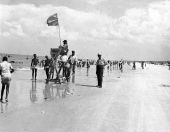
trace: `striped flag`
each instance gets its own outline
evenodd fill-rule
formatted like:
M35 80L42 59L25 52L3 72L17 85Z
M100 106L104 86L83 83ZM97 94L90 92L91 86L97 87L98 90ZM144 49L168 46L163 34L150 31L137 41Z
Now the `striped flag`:
M48 26L59 26L58 20L58 16L57 13L53 15L48 18L47 21Z

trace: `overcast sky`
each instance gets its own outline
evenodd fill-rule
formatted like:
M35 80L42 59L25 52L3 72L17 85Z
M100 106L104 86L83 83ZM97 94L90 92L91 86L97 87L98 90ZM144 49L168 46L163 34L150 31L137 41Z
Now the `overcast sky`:
M47 18L54 13L58 13L60 27L61 29L61 40L67 39L68 41L70 51L75 50L78 56L84 58L96 58L97 53L101 53L105 59L120 59L153 60L170 60L170 0L91 0L19 0L0 0L0 52L23 54L29 54L48 55L50 51L50 48L58 47L59 43L58 31L58 27L48 27L46 23Z

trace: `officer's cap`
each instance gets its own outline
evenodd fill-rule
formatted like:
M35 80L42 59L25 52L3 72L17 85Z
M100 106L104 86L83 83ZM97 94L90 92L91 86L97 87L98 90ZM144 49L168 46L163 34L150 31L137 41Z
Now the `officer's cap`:
M102 55L98 53L98 56L102 56Z

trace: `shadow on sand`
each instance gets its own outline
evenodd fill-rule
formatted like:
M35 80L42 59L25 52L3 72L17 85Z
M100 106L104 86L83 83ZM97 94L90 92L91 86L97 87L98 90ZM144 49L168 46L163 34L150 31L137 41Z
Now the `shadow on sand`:
M170 85L162 84L159 86L164 87L170 87Z
M80 84L76 84L76 86L80 86L87 87L96 87L98 86L92 85Z

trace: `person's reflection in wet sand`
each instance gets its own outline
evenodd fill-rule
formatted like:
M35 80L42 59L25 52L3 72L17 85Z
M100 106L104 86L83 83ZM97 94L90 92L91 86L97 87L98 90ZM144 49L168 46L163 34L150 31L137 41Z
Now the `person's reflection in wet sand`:
M51 99L52 95L51 96L51 91L50 90L52 86L48 83L50 82L46 82L45 87L44 91L43 89L44 98L45 100L50 99Z
M75 83L75 74L73 74L71 78L72 80L72 82L67 84L68 86L68 88L71 94L73 94L74 90L75 91L74 87ZM72 83L72 84L71 85L71 83Z
M66 97L65 94L65 90L62 84L57 84L55 85L57 92L56 93L56 97L61 98L65 98Z
M91 68L87 68L86 76L90 75L89 74L89 69Z
M1 103L1 113L6 113L8 109L8 103Z
M51 96L53 99L54 97L54 89L52 84L50 88Z
M1 104L1 113L4 113L4 111L2 103Z
M54 87L56 88L56 97L60 97L60 93L59 90L60 84L56 84Z
M37 98L36 91L37 93L36 88L36 81L32 81L32 89L30 91L30 99L32 103L33 101L33 103L37 101Z
M65 95L70 95L71 93L70 92L69 85L68 87L69 82L67 82L67 80L63 78L63 79L60 80L61 83L59 84L57 84L53 87L57 89L57 91L56 96L60 98L64 98L67 96Z
M72 83L75 83L75 74L73 74L72 77Z

